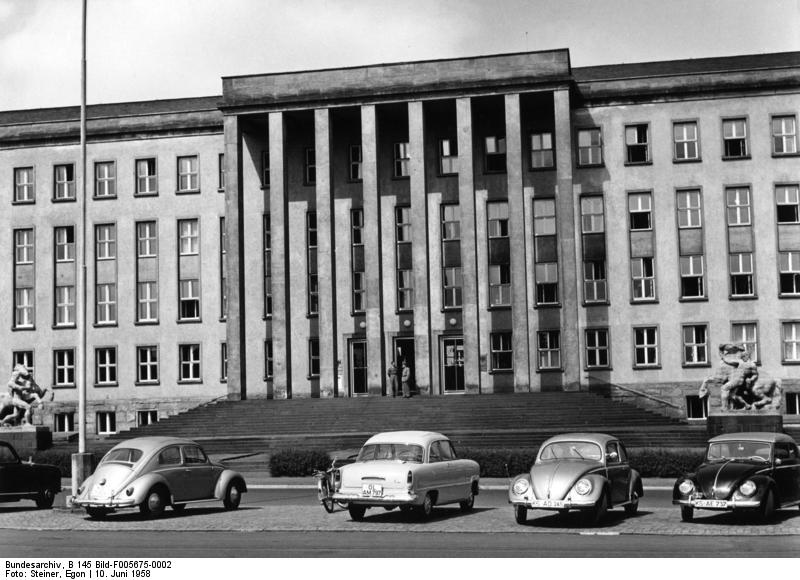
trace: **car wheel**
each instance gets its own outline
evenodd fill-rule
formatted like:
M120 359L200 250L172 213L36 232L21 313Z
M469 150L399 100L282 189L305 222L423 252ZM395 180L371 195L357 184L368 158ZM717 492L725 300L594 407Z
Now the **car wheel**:
M179 513L184 511L186 507L186 503L180 503L176 504L172 504L172 506L171 506L173 510L174 511Z
M474 506L474 500L475 498L474 493L471 488L466 499L462 500L459 504L461 511L466 512L471 511Z
M159 517L164 513L166 502L165 498L161 490L153 487L148 493L143 502L139 506L140 513L146 516L153 517Z
M588 516L588 520L591 525L599 525L606 514L608 507L607 495L604 490L593 509L589 510Z
M681 520L685 522L693 522L694 518L694 510L692 506L681 506Z
M334 510L334 501L331 497L329 483L327 479L322 479L318 481L318 498L323 506L327 513L332 513Z
M524 506L514 506L514 514L516 523L521 524L525 524L527 520L527 513L528 509Z
M42 509L48 509L52 507L54 502L55 496L55 492L51 489L43 489L38 495L35 500L37 508Z
M91 508L86 508L87 515L92 519L99 520L105 519L105 518L109 512L105 509L101 508L93 508L89 507Z
M630 503L626 504L624 507L626 514L630 515L634 515L638 512L639 502L639 497L638 493L634 491L631 495Z
M430 493L427 493L424 499L422 505L418 509L418 514L421 520L428 519L431 515L433 511L434 504L433 499Z
M240 504L242 495L241 486L238 482L235 481L228 484L223 501L224 509L230 510L234 510L238 508Z
M348 511L353 521L362 521L364 517L366 511L366 507L362 505L348 505Z
M775 495L772 489L768 489L766 494L761 504L760 509L760 516L763 521L769 520L774 514L775 510Z

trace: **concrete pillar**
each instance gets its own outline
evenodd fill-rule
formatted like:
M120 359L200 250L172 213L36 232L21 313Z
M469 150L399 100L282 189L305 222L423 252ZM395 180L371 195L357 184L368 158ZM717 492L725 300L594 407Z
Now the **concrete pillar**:
M289 275L288 246L288 209L285 149L285 133L283 112L269 113L270 205L272 255L272 295L273 303L272 326L273 356L273 391L275 399L284 399L291 397L291 366L289 353L291 346Z
M429 282L430 270L428 246L427 240L428 234L427 191L425 174L424 135L424 118L423 103L418 101L408 103L409 144L411 153L410 168L410 183L412 258L414 277L414 322L415 356L415 381L420 394L431 394L431 352Z
M226 173L225 196L225 223L227 243L226 274L227 309L226 334L228 365L227 388L229 399L245 399L247 391L246 386L246 342L245 338L246 318L244 282L243 207L241 180L242 134L237 115L224 116L224 136Z
M376 108L374 105L362 105L361 110L362 152L362 174L364 229L363 233L366 276L366 298L367 376L368 391L370 395L382 395L384 376L384 365L383 320L381 290L382 283L381 250L380 197L378 189L378 157L377 152L378 142Z
M507 164L507 190L509 209L509 238L511 242L510 264L511 270L512 337L513 341L514 381L515 392L526 392L530 390L530 374L527 281L526 263L527 257L524 241L528 234L525 227L525 209L523 189L523 154L519 94L510 94L505 96L505 109Z
M334 397L336 389L338 351L337 346L337 328L335 286L335 274L333 240L334 222L332 189L330 113L328 109L317 109L315 113L316 204L317 220L317 249L319 308L318 316L320 349L320 397Z
M466 392L476 394L480 392L480 346L478 306L476 236L473 146L471 101L469 97L456 99L457 134L459 160L458 167L459 201L461 219L461 248L463 285L462 296L462 310L464 341L464 376Z

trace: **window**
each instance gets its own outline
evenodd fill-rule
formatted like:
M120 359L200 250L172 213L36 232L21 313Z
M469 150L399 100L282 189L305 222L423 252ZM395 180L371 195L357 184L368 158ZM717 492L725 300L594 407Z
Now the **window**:
M306 215L307 266L307 315L313 316L318 314L319 302L318 269L317 271L317 217L315 211L308 211Z
M74 413L71 412L67 413L54 413L54 432L59 432L59 433L75 431L74 422Z
M75 326L75 287L71 285L55 286L55 327Z
M397 270L397 310L409 310L413 309L413 274L412 270Z
M106 260L115 259L116 255L116 229L114 224L95 225L95 239L96 245L95 256L97 260Z
M443 269L443 306L446 308L455 308L462 306L462 288L463 284L461 267L451 267Z
M158 347L153 345L136 347L137 373L136 382L139 384L157 384L159 381L159 354Z
M443 139L439 141L439 171L440 175L453 175L458 173L458 162L457 143L455 140L447 139Z
M442 274L442 300L443 308L459 308L462 304L462 274L460 250L460 207L455 204L441 205Z
M263 219L263 225L264 233L263 237L264 257L264 318L272 316L273 310L272 294L271 257L271 218L269 213L265 213Z
M674 157L675 161L690 161L699 159L699 148L697 126L697 122L677 122L673 124L674 152Z
M394 144L394 172L393 174L395 178L406 177L410 176L410 150L409 143L405 142Z
M157 229L155 220L145 222L137 222L136 226L137 244L137 258L149 258L156 257L158 253L158 248Z
M15 256L15 265L34 264L34 229L16 229L14 232Z
M629 222L631 231L652 230L652 201L650 193L635 193L629 195Z
M605 261L601 260L595 260L593 261L584 261L584 299L586 303L607 302L607 287Z
M265 359L264 363L265 373L265 380L271 380L274 375L273 341L268 339L264 343L264 353Z
M791 321L782 323L783 334L782 338L783 346L783 363L800 363L800 322L796 321Z
M559 300L558 291L558 264L555 262L539 263L535 264L536 292L536 301L537 305L557 304Z
M29 328L33 328L35 318L34 307L33 288L17 288L14 293L15 299L15 322L14 326L16 329Z
M625 126L626 160L627 164L648 163L650 160L649 137L649 124L637 124Z
M35 200L35 192L34 171L33 167L14 168L14 203L33 203Z
M485 149L485 171L489 173L506 171L506 142L505 137L489 136L484 139Z
M351 145L349 148L349 179L352 181L361 181L363 177L362 174L362 164L363 162L362 149L361 145Z
M94 198L111 198L116 197L116 177L115 162L95 162L95 185Z
M555 330L550 331L541 331L537 332L537 345L538 367L540 370L561 369L560 344L560 332Z
M655 300L655 294L654 257L644 257L642 258L635 258L631 260L631 266L633 290L633 300L638 301Z
M535 236L548 236L556 234L556 211L554 199L539 199L534 201L533 205L534 217L534 232Z
M587 368L607 368L610 366L609 351L609 338L607 329L587 329L585 333L586 343L586 364Z
M502 264L498 265L489 265L489 302L490 306L507 306L511 304L511 270L509 264Z
M159 422L158 421L158 410L137 410L137 426L141 427Z
M707 325L683 325L683 363L688 366L693 365L704 365L708 363Z
M492 202L487 204L487 228L489 240L489 263L488 267L489 287L489 306L507 306L511 304L511 278L510 255L508 243L509 231L509 210L507 202Z
M773 154L778 155L789 155L797 153L797 131L796 118L793 116L776 116L772 117L772 128Z
M777 222L780 224L789 224L800 223L800 187L795 184L793 185L779 185L775 187L777 210Z
M110 283L96 284L96 324L101 325L116 324L116 319L117 302L116 299L116 284Z
M530 160L532 169L551 168L554 166L554 154L553 137L551 132L544 132L542 133L534 133L530 135L531 156Z
M261 160L261 180L263 188L268 188L270 185L270 163L269 150L264 150L266 151L262 151Z
M76 190L74 164L63 164L54 166L54 201L75 200Z
M578 166L595 166L602 165L603 161L602 142L602 135L600 128L578 130Z
M581 230L583 234L596 233L604 233L604 207L603 198L599 196L594 196L590 197L581 197Z
M96 365L95 369L96 385L99 386L117 385L117 367L116 348L110 347L95 348L95 359Z
M366 304L366 280L364 268L363 225L363 209L359 208L351 210L351 256L352 260L351 264L352 282L352 309L353 313L359 313L364 312Z
M639 327L634 329L634 367L652 367L658 365L658 332L656 327Z
M752 253L735 253L729 255L730 279L731 297L754 296L753 262Z
M14 367L18 364L24 365L33 376L35 368L34 359L34 351L25 350L23 351L14 351L12 357L12 363Z
M723 121L723 158L743 158L748 157L747 132L747 124L746 119L728 119Z
M226 177L225 156L226 155L223 153L218 154L218 191L224 191L226 183Z
M116 434L116 419L115 412L111 411L101 411L96 413L96 427L98 435Z
M746 187L729 187L725 189L726 195L727 221L727 226L742 226L751 224L750 188Z
M306 148L305 152L304 175L305 185L314 185L316 182L316 167L315 148Z
M179 320L183 321L200 320L200 295L199 280L195 279L180 280L179 287Z
M702 225L701 202L700 190L685 190L677 192L678 227L681 229L694 228L700 228Z
M177 158L178 184L178 192L194 192L199 191L199 162L197 156L185 156Z
M221 382L227 382L228 363L227 343L223 342L220 349L220 378Z
M785 392L786 402L786 408L785 415L800 415L800 393L796 392Z
M508 332L491 333L491 371L509 371L513 369L512 333Z
M779 264L780 296L800 296L800 252L779 252Z
M149 158L136 160L136 195L152 195L157 194L157 167L155 158Z
M220 239L219 246L220 270L220 320L225 320L227 317L227 286L226 282L227 270L227 234L225 221L225 217L219 217L219 224Z
M703 255L693 255L691 256L680 256L680 263L681 285L681 298L697 298L704 297L704 286Z
M442 205L442 239L450 241L460 240L460 207L454 204Z
M758 333L757 324L754 322L736 322L731 324L731 341L743 344L746 348L752 362L759 362Z
M73 349L58 349L54 351L54 378L53 383L55 387L75 387L75 353Z
M55 256L56 262L71 262L75 260L75 239L73 226L63 226L54 228L55 252Z
M184 382L201 382L201 369L200 348L200 344L181 344L179 347L179 381Z
M183 220L178 220L179 236L179 251L181 256L191 255L195 255L199 254L199 223L197 219L187 219Z
M509 211L507 202L493 202L487 204L488 236L491 238L508 238L509 234Z
M310 377L318 377L320 373L320 346L318 338L311 338L308 342L308 372Z
M701 398L697 395L688 395L686 397L687 419L707 419L708 413L708 397Z
M158 289L157 282L153 281L137 282L137 322L142 323L153 323L158 321Z
M399 243L411 243L411 211L409 207L395 207L395 222L396 242Z

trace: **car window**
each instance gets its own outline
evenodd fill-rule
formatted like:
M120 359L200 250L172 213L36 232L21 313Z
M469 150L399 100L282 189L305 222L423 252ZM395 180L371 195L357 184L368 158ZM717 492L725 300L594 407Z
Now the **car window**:
M116 462L121 463L134 464L140 460L143 454L141 450L132 448L116 448L109 451L103 459L103 463Z
M594 443L582 441L563 441L549 444L542 449L537 462L543 462L569 459L570 460L579 459L599 461L602 459L602 451L599 445Z
M619 454L617 442L609 442L606 446L606 462L610 464L620 463L621 459Z
M458 459L456 452L454 447L450 441L442 441L442 448L445 449L446 447L446 451L449 455L449 460L454 460Z
M358 455L356 462L363 462L377 460L393 460L416 463L422 463L423 451L422 446L410 444L395 444L371 444L363 446Z
M621 442L618 442L618 449L620 456L620 461L622 462L626 462L628 461L627 454L626 450L624 446Z
M721 460L735 460L739 459L768 461L771 456L771 446L768 442L750 441L726 441L722 442L711 443L708 448L707 457L708 461Z
M17 458L14 454L10 448L4 446L0 446L0 463L17 463Z
M429 462L431 463L438 462L442 461L442 454L440 448L439 442L437 441L432 443L430 447L429 456Z
M787 443L777 443L775 446L775 458L778 459L785 463L795 463L797 460L797 449L793 444Z
M174 447L169 447L161 451L158 457L158 464L167 466L170 465L181 465L181 457L179 448L176 446L172 446Z
M453 454L451 445L449 441L439 441L439 447L441 456L443 461L449 461L455 459L454 452Z
M185 446L181 449L183 449L184 458L184 462L188 464L198 464L207 462L207 458L203 450L196 446Z

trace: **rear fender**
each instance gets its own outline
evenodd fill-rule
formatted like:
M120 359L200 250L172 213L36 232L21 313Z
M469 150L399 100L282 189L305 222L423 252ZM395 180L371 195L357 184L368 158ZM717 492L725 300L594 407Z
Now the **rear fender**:
M125 499L129 497L134 499L137 504L144 502L149 491L155 486L159 485L167 490L168 498L171 504L172 498L172 492L165 478L159 474L155 473L148 473L136 479L131 483L125 486L116 494L115 498ZM126 494L126 490L132 487L134 492L129 496Z
M634 470L631 470L630 486L629 489L628 497L632 497L631 496L634 491L640 499L644 495L642 478L638 472Z
M584 475L578 478L568 494L574 500L579 498L583 501L589 500L595 502L600 499L600 498L603 493L607 493L608 483L608 479L602 475L595 473ZM582 479L588 479L592 484L592 490L587 495L579 495L575 490L575 485Z
M231 482L236 481L240 484L242 493L247 491L246 484L242 475L235 471L226 469L221 474L215 487L214 496L217 499L224 499L225 494L228 486Z

